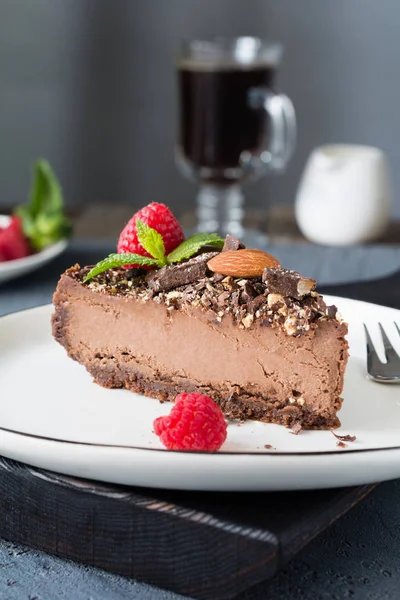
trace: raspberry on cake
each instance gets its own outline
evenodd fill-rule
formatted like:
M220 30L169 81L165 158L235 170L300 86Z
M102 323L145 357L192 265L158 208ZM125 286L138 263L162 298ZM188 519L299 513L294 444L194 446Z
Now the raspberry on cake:
M159 233L163 239L166 254L172 252L185 238L184 234L180 225L170 210L163 204L153 202L140 210L133 215L121 233L118 241L117 250L118 253L136 253L143 256L151 256L151 254L145 250L139 241L137 229L137 221L139 220Z
M53 335L64 346L70 357L84 365L97 383L108 388L124 388L155 398L172 401L180 393L206 395L219 405L227 418L254 419L298 428L317 429L334 428L340 424L337 414L341 406L344 373L348 357L347 326L339 317L334 306L327 306L315 289L316 282L293 271L282 268L276 258L262 251L246 250L238 240L228 235L221 253L219 238L200 234L181 243L173 252L154 261L155 271L129 271L122 267L131 255L112 255L95 268L74 266L62 275L54 296ZM134 254L138 261L151 259Z

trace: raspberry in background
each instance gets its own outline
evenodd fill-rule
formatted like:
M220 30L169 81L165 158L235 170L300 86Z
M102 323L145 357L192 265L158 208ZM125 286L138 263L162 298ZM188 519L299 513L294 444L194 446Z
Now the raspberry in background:
M24 235L20 219L16 216L12 216L9 224L7 227L0 229L0 262L22 258L31 254L31 250L29 244Z
M138 219L142 221L147 225L160 233L164 242L166 255L168 254L184 241L185 237L181 227L179 223L168 207L163 204L153 202L135 213L124 228L120 235L117 247L117 253L135 253L144 256L151 256L144 249L138 241L137 234L136 223ZM136 265L129 265L129 268Z
M166 447L171 450L215 451L220 449L227 436L227 424L220 408L209 396L196 393L188 394L183 393L177 396L173 407L169 415L156 418L153 424L154 432Z

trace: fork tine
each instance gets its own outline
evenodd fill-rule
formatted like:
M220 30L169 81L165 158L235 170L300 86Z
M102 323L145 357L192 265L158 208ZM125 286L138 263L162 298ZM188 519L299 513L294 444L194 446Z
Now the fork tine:
M399 334L400 336L400 329L396 322L394 322L395 327L397 331Z
M378 323L382 338L383 345L385 350L386 362L381 362L375 348L367 327L364 322L364 328L366 337L367 355L367 375L374 381L380 383L400 383L400 355L394 349L384 329L380 323ZM394 322L395 327L399 334L400 334L399 326Z
M375 368L381 366L382 364L379 358L372 340L366 325L363 323L364 328L367 342L367 371L369 372Z
M392 360L398 360L398 355L388 337L381 323L378 323L379 328L382 336L384 346L385 354L387 361L389 362Z

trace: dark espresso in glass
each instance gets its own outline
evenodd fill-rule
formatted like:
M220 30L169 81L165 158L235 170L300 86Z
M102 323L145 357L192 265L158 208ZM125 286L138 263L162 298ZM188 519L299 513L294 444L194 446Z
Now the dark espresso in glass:
M259 63L243 66L237 64L227 65L206 65L188 63L180 64L179 71L180 114L180 147L185 158L198 167L205 167L218 170L220 180L222 170L240 166L240 155L244 150L256 155L266 148L267 113L263 108L253 109L249 103L249 90L257 86L272 89L276 67L267 64Z

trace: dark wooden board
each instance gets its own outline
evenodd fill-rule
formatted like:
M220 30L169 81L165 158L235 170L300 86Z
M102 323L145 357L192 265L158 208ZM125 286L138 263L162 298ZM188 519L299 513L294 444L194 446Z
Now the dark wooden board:
M373 486L306 492L276 493L208 493L167 491L109 485L59 475L0 458L0 537L34 547L50 553L141 580L194 598L215 600L232 598L240 592L270 577L307 543L371 491Z

